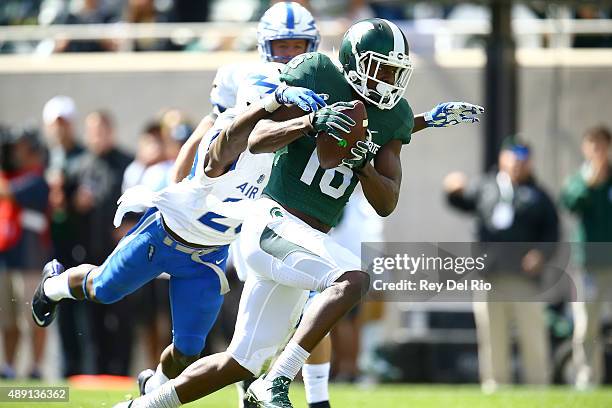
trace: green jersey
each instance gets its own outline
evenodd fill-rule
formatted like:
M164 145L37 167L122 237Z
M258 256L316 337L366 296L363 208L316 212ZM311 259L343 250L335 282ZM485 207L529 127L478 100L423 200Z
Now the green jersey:
M315 218L328 225L335 226L338 222L344 208L358 181L358 177L349 169L343 166L332 169L325 170L320 167L316 151L316 142L312 138L302 137L276 152L269 182L264 193L283 205L296 209ZM328 57L320 53L308 53L295 58L286 66L280 78L289 85L308 88L316 92L330 95L327 104L332 104L339 101L352 101L355 97L352 88L341 72ZM368 159L375 157L380 147L393 139L398 139L404 144L409 144L415 116L406 100L402 99L392 110L382 110L366 103L368 119L368 130L373 138L369 148Z

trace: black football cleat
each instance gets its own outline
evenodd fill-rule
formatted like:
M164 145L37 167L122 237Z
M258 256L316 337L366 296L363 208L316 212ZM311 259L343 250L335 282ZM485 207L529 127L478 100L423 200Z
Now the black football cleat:
M54 259L46 264L43 269L41 282L39 284L34 294L32 302L32 316L35 323L41 327L46 327L52 323L56 315L56 309L58 302L53 301L44 294L44 283L48 278L60 275L65 269L63 265Z
M145 395L145 387L146 383L155 373L155 371L151 369L145 369L138 374L137 380L139 391L141 396Z

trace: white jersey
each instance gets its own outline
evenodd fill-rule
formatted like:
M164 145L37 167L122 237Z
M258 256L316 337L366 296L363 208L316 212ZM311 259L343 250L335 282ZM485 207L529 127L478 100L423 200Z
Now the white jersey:
M238 113L268 94L272 93L279 83L280 64L268 63L257 66L259 70L255 75L249 76L237 88L237 94L233 96L238 105L228 109L218 117L212 129L208 131L200 143L194 165L195 171L193 175L177 184L171 185L157 192L143 186L138 186L128 190L119 200L120 204L113 223L118 227L124 214L129 211L141 212L147 207L156 207L160 211L167 226L187 242L200 245L226 245L235 240L241 229L242 222L248 214L250 201L259 198L269 179L274 154L252 154L247 150L241 154L228 172L219 177L211 178L204 173L203 161L207 154L211 144L224 128L230 124Z
M246 202L259 197L268 181L274 154L252 154L247 150L241 154L229 171L221 176L212 179L204 173L204 166L200 163L206 155L210 145L220 132L223 126L228 123L227 118L231 115L223 114L220 121L215 122L215 127L208 132L200 144L197 157L200 158L195 164L196 171L194 175L164 189L154 196L153 203L160 211L167 226L186 241L201 245L223 245L231 243L240 231L242 222L249 210Z
M228 64L220 67L217 72L214 80L210 95L210 100L213 106L213 111L218 115L222 113L227 109L235 107L237 103L237 99L238 89L249 76L254 74L262 79L256 86L259 88L258 92L272 93L278 84L278 82L274 82L265 81L265 73L268 66L283 65L274 63L258 62L249 64L242 63Z
M198 151L193 176L177 184L168 187L155 196L154 204L161 212L168 227L186 241L202 245L224 245L234 241L241 229L241 225L249 210L249 201L259 198L269 179L274 154L252 154L247 150L241 154L228 172L220 177L210 178L204 172L203 160L206 156L210 145L223 129L234 119L235 115L264 96L273 92L279 84L279 75L282 64L272 63L256 64L257 71L252 71L246 75L233 97L238 106L232 106L218 117L213 127L201 141Z

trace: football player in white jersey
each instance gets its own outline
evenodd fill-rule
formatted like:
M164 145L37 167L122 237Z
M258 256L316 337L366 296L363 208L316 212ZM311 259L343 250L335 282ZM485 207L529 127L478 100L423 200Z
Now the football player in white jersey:
M282 105L296 105L304 111L315 111L326 104L323 99L308 89L283 85L276 88L243 112L228 112L202 141L199 153L200 159L193 176L158 192L139 186L130 189L120 198L114 225L120 224L123 216L127 211L142 212L148 209L139 222L120 242L101 266L84 264L67 270L55 259L46 265L32 302L32 317L40 327L47 327L55 318L57 305L62 299L85 300L101 303L114 303L149 282L163 272L170 274L170 296L173 330L173 343L162 353L158 370L162 379L174 378L198 358L205 344L206 337L215 320L223 300L223 296L229 289L224 272L228 245L238 235L244 213L238 206L241 200L257 198L263 189L259 186L266 181L270 166L268 156L251 154L246 148L249 135L261 119L267 118ZM278 81L275 77L266 78L269 82Z
M272 62L285 64L298 55L309 52L317 51L320 40L320 36L313 17L307 9L294 2L280 2L269 8L260 19L257 32L258 51L263 62L259 64L230 64L220 67L214 79L210 97L213 108L212 112L202 119L198 127L181 149L170 176L174 182L179 182L190 173L199 143L202 137L213 124L216 118L225 111L235 107L239 84L249 85L254 88L261 87L269 87L268 91L272 91L274 85L264 80L262 72L266 63ZM330 407L328 387L331 353L331 342L328 335L313 352L302 370L307 401L311 407L321 408ZM232 256L233 263L244 281L246 266L239 257ZM233 242L230 249L230 254L236 254L237 243ZM242 384L245 390L251 382L247 381ZM249 404L246 400L242 403L248 408Z
M182 148L171 174L173 182L179 182L189 175L200 141L204 135L212 126L218 116L227 109L236 105L236 98L239 87L252 72L255 76L267 62L275 62L285 64L294 57L303 53L317 51L320 40L320 36L313 17L309 11L296 2L282 2L276 4L267 10L259 21L257 32L258 51L261 58L261 63L249 64L230 64L220 67L213 82L210 98L213 108L209 114L204 117L192 135ZM259 85L268 88L268 92L272 93L273 87L264 80L260 80Z

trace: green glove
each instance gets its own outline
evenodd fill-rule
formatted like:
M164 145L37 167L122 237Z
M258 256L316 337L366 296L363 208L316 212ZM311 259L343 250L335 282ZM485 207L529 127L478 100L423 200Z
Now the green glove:
M368 152L369 150L367 141L357 141L355 147L351 148L351 157L342 160L341 165L346 167L352 170L358 170L364 167L368 160Z
M340 111L340 108L352 108L354 104L347 102L338 102L334 104L320 109L310 115L310 121L313 128L313 136L321 132L326 132L337 140L341 145L346 146L347 142L342 136L342 133L350 134L351 128L356 125L355 121L345 114Z

